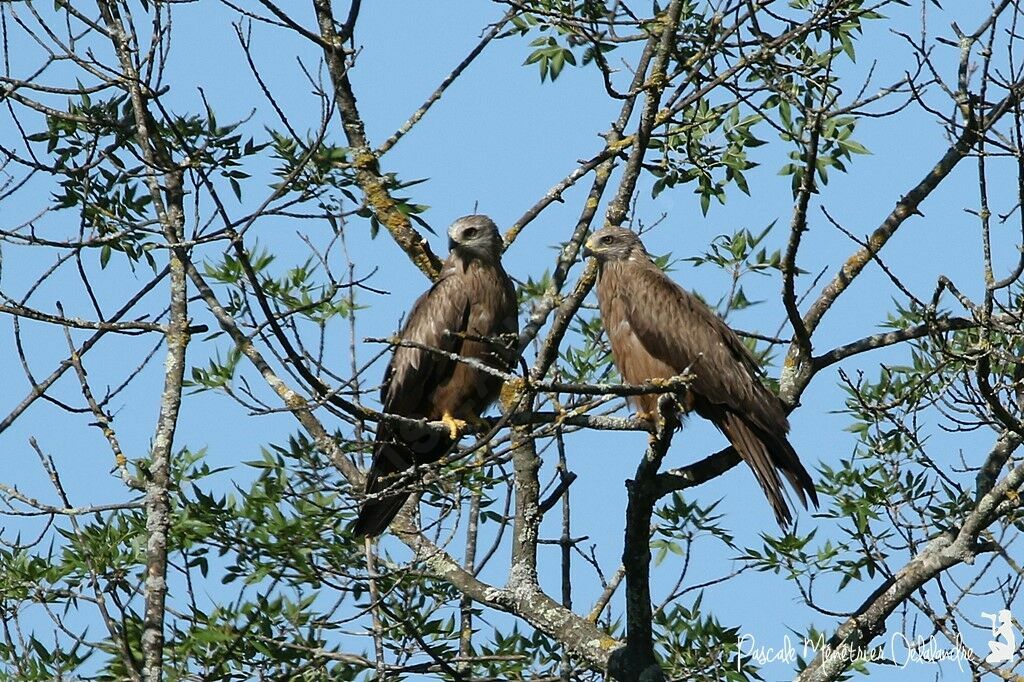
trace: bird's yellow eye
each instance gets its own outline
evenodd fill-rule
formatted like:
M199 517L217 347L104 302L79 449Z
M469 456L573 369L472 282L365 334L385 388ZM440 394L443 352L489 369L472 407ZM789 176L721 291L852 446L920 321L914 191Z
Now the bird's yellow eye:
M467 228L463 233L463 237L471 239L477 235L477 228Z
M612 236L608 235L601 238L600 242L603 244L608 245L612 243L613 243L614 239Z

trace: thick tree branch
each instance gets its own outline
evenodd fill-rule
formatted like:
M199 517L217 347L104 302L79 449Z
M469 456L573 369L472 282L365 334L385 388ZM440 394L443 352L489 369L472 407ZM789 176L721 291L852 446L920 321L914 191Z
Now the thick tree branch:
M351 152L356 181L364 193L367 205L373 210L376 217L410 258L431 280L436 279L442 263L421 235L413 228L410 220L390 194L387 180L381 172L377 154L371 149L348 74L347 56L344 46L346 37L337 32L330 0L312 0L324 46L324 55L334 90L334 98L338 108Z
M170 259L170 279L171 301L167 335L164 385L156 431L154 435L146 485L146 528L147 532L145 609L142 638L144 678L149 682L160 682L163 674L164 614L167 591L168 536L171 513L169 495L171 461L174 437L178 423L183 387L186 348L189 340L188 303L184 263L173 250ZM167 183L166 192L172 221L168 227L177 231L168 238L181 238L180 232L184 192L180 183L181 175Z
M537 571L537 556L539 527L542 516L539 507L540 484L538 476L541 462L536 450L536 441L528 427L512 427L512 458L514 477L513 484L515 509L513 522L512 543L512 563L509 575L509 585L511 589L521 589L528 584L539 590Z
M956 565L972 562L979 552L979 538L982 532L1001 516L1019 505L1020 498L1017 492L1024 483L1024 465L1018 465L1001 481L981 497L975 507L968 513L959 527L939 534L927 546L880 586L857 610L855 615L843 622L819 653L796 678L797 682L830 682L840 678L855 659L858 652L865 652L873 639L884 632L886 619L917 590L943 572ZM1022 443L1019 435L1003 434L988 457L1004 461ZM1006 505L1007 500L1017 500L1011 505Z
M167 347L163 388L146 483L146 584L142 633L143 679L147 682L159 682L163 679L165 602L167 593L168 535L170 524L169 484L173 442L179 416L189 331L184 248L170 249L170 314L166 333ZM122 20L118 3L101 0L100 10L120 66L134 115L137 141L146 164L146 181L166 241L171 245L184 239L184 201L183 172L177 168L157 137L136 63L135 40ZM162 173L162 185L158 173Z
M963 158L969 154L979 139L1004 115L1018 105L1024 89L1018 84L1000 101L993 105L981 116L965 102L964 107L968 115L958 137L943 155L934 168L904 196L897 203L895 207L870 237L865 245L846 260L835 277L822 291L803 318L804 328L812 335L822 319L838 298L892 237L908 218L920 213L919 206L942 182ZM796 405L815 371L809 358L803 358L798 343L792 343L788 352L780 381L780 395L787 404Z
M596 668L603 669L607 666L609 655L620 643L588 620L565 608L528 582L511 583L504 589L495 588L482 582L460 566L454 558L428 541L413 529L399 528L398 537L411 548L432 573L448 582L480 604L519 616L541 631L555 638Z
M651 435L648 447L637 468L634 479L626 482L628 497L625 524L625 537L622 563L625 571L626 589L626 646L614 653L609 663L609 674L616 679L625 681L642 680L653 682L665 679L654 652L653 619L650 586L650 568L651 558L650 545L653 508L659 498L658 471L671 443L673 433L679 424L672 401L664 397L659 402L659 422L656 431Z

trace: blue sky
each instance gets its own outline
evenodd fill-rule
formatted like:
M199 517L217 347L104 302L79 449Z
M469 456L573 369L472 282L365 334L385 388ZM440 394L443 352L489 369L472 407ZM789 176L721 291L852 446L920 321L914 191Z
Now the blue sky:
M494 42L382 164L403 179L429 178L409 191L416 202L431 206L424 216L439 234L429 238L436 253L445 253L444 227L477 206L505 228L581 160L603 148L599 136L618 112L593 68L566 69L555 83L540 83L536 66L520 66L530 51L525 39ZM371 141L379 143L394 131L477 42L482 28L502 14L500 7L487 3L421 3L379 0L365 4L355 39L361 49L352 78ZM834 173L813 204L799 266L814 273L829 264L828 278L854 245L824 221L820 204L858 236L875 228L902 195L928 171L947 146L943 131L929 116L912 107L894 117L864 121L855 134L874 154L855 158L848 175ZM229 24L234 14L218 3L196 3L179 7L167 78L176 110L201 110L200 87L223 122L258 111L244 129L257 136L272 121ZM711 237L745 227L758 231L776 219L771 248L783 247L791 208L790 179L776 174L784 155L766 152L767 164L748 174L753 196L732 192L727 203L702 216L697 199L686 186L653 198L644 186L635 217L647 224L668 216L646 239L650 252L684 258L702 253ZM978 204L967 161L886 248L885 259L920 298L929 298L939 273L955 279L969 295L980 292L981 257L975 220L962 209ZM32 458L26 439L32 433L59 462L76 502L122 498L125 492L107 472L111 456L98 432L50 405L39 403L14 427L0 436L9 478L43 496L48 485ZM623 481L631 475L645 444L644 434L577 434L568 439L570 464L579 477L573 488L574 534L590 535L605 573L614 572L620 552L625 501ZM191 448L209 447L211 465L236 465L222 478L244 480L252 474L237 463L255 458L262 443L283 441L297 426L285 414L254 418L225 397L206 394L187 400L176 442ZM793 586L776 576L749 573L706 595L705 606L725 624L739 626L767 645L781 645L787 627L830 629L835 620L810 614ZM427 281L385 235L373 240L356 228L350 246L361 273L382 267L372 284L388 290L389 296L365 296L356 334L363 358L378 350L361 339L390 334ZM853 446L834 367L816 378L792 419L792 442L808 467L850 456ZM254 26L253 49L259 68L299 130L316 126L320 112L295 58L316 70L316 55L309 45L278 30ZM885 318L894 289L878 268L871 265L827 317L816 340L819 351L873 332ZM515 278L537 277L555 261L552 247L568 236L582 205L586 181L533 223L506 256L506 267ZM740 467L694 492L701 501L723 500L720 509L740 542L758 544L758 534L778 532L751 474ZM146 451L156 416L160 362L149 365L137 387L123 395L117 424L125 451L138 456ZM857 64L844 66L856 83L875 64L874 90L914 66L906 42L881 23L868 26ZM777 278L749 278L747 296L768 301L729 318L736 327L772 332L784 317ZM672 447L665 465L677 467L724 446L724 439L710 426L691 419ZM50 329L26 323L30 362L45 376L65 355L63 338ZM276 251L280 270L307 257L287 220L260 223L260 240ZM91 374L114 381L140 353L131 340L114 343L86 357ZM41 260L5 245L1 284L6 293L22 292L28 273L40 271ZM725 275L679 262L672 277L715 301L729 289ZM90 314L71 272L37 293L35 304L49 310L57 299L77 314ZM0 392L0 412L6 414L29 390L15 356L0 357L0 375L12 377ZM737 564L709 542L707 555L693 562L692 582L722 575ZM49 191L40 178L34 200L2 206L4 227L38 211ZM574 586L577 610L585 610L598 592L593 575L579 566ZM846 372L876 372L879 362L898 362L902 351L889 350L844 363ZM944 33L952 17L966 27L976 24L971 3L950 3L953 12L934 17L933 28ZM132 274L123 264L112 263L102 278L100 295L113 295ZM852 609L874 585L854 586L826 600L833 610ZM542 582L557 594L557 551L542 548ZM959 448L980 448L966 456L979 459L990 438L982 434L950 441L950 463ZM338 324L327 339L337 350L338 369L347 368L348 328ZM224 338L193 344L189 358L196 365L226 347ZM1015 260L1011 227L997 234L997 264ZM920 7L887 9L903 30L915 31ZM655 569L657 589L669 588L679 568L669 561ZM953 77L955 49L935 54L944 76ZM789 679L792 667L775 664L764 669L765 679ZM10 58L32 63L32 46L13 44ZM77 385L69 375L60 384L61 395L75 396ZM59 214L45 221L58 234L69 229ZM877 670L872 679L907 679L905 673ZM1008 209L1010 183L992 182ZM487 579L503 583L502 562L496 560ZM312 11L304 4L294 18L313 26ZM800 529L814 527L815 518L803 512ZM910 679L931 678L935 670L928 666ZM195 322L213 323L209 315L197 309ZM544 528L555 533L554 513ZM10 320L0 320L6 340ZM961 679L947 663L949 679Z

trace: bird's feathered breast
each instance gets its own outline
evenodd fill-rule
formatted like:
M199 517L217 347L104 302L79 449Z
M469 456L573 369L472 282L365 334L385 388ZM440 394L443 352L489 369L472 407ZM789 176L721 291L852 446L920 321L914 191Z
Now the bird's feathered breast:
M508 347L501 348L466 339L464 335L486 337L516 332L518 325L514 285L499 263L476 259L464 259L455 254L446 259L440 278L415 303L400 334L402 340L477 359L504 370L509 368L514 356ZM385 411L408 415L426 416L431 413L432 392L455 377L468 378L465 366L452 359L425 349L399 346L395 350L386 374L381 398Z

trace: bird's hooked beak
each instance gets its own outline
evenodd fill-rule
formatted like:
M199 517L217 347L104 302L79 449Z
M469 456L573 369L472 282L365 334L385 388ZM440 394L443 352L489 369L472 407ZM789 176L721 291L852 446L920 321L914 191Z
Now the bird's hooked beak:
M450 236L448 238L448 249L449 251L453 251L456 247L457 246L457 242Z
M585 258L589 258L595 255L592 249L592 241L588 239L584 246L582 250L582 256Z

